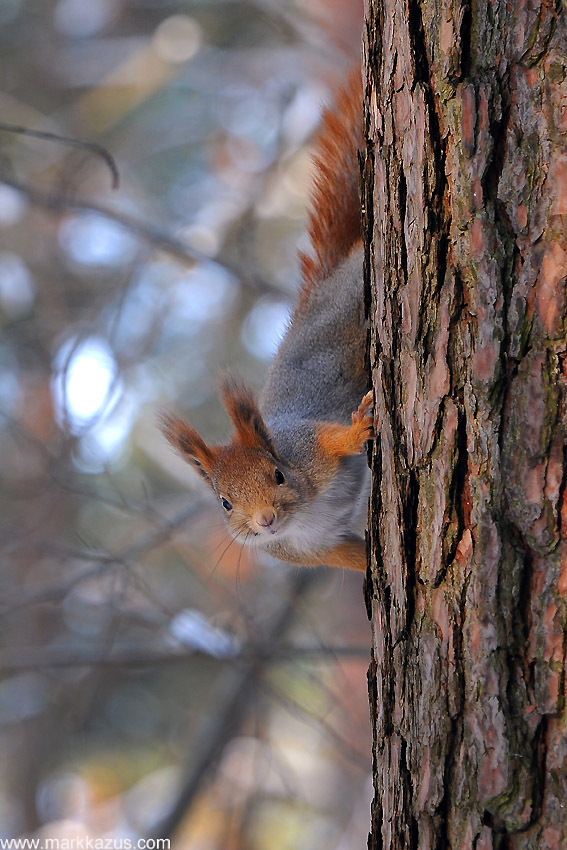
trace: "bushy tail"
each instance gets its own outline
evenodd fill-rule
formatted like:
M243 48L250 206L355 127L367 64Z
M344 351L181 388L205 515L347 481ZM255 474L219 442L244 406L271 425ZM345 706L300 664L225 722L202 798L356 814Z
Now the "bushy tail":
M300 299L300 305L306 301L312 288L330 275L361 239L361 215L358 182L359 169L357 152L363 145L362 82L360 68L355 68L350 72L347 84L337 92L333 108L325 110L318 138L315 160L315 174L308 228L314 255L300 254L303 283Z

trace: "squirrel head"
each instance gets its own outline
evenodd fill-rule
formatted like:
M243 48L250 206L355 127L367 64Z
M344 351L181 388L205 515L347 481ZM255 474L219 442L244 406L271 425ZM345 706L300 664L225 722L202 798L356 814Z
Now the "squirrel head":
M283 458L279 456L252 392L248 387L230 377L224 377L220 388L222 400L234 426L233 440L229 445L207 445L195 429L183 420L171 415L163 416L162 430L169 442L175 447L185 460L194 466L219 499L230 534L242 543L255 544L275 540L288 519L303 502L301 485Z

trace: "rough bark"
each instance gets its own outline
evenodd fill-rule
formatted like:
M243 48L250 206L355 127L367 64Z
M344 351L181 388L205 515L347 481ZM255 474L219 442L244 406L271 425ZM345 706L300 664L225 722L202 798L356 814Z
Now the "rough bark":
M369 687L374 734L374 798L369 848L555 849L567 847L567 729L565 712L567 627L567 347L566 343L567 211L567 28L562 7L540 0L507 4L501 0L368 0L366 37L368 150L364 167L367 255L366 270L373 327L370 354L379 429L372 460L371 572L366 583L367 607L374 627Z

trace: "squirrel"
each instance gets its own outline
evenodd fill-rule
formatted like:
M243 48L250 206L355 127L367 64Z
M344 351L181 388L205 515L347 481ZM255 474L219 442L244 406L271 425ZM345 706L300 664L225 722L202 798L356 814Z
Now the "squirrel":
M252 391L237 379L226 376L221 380L220 394L235 431L230 445L208 445L191 425L173 415L164 415L162 429L169 442L195 467L219 499L231 536L243 544L257 547L280 559L300 566L324 565L366 570L365 535L370 476L364 449L374 434L373 400L364 366L367 328L364 305L362 266L361 211L358 188L358 149L362 147L362 85L360 71L351 73L347 84L338 92L334 109L324 112L315 158L315 175L308 229L313 251L311 256L300 254L303 284L291 320L269 371L259 402Z

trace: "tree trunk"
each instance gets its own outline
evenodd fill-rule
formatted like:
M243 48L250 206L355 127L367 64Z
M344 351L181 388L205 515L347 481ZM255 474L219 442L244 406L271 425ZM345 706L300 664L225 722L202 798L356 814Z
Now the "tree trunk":
M543 0L443 2L439 0L369 0L367 12L367 128L369 147L364 167L367 250L366 272L373 325L370 353L379 432L373 453L373 491L370 536L372 563L365 596L374 631L369 686L374 732L374 798L369 848L410 849L567 848L567 733L565 708L567 627L567 347L566 343L567 209L567 30L562 9Z

